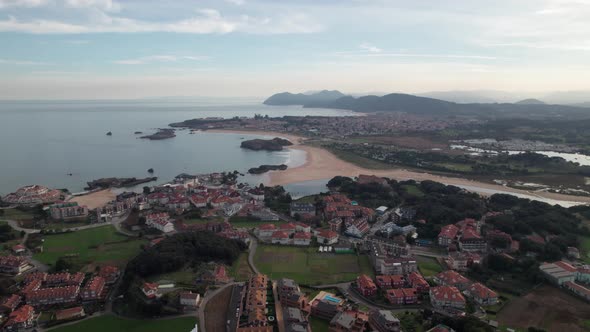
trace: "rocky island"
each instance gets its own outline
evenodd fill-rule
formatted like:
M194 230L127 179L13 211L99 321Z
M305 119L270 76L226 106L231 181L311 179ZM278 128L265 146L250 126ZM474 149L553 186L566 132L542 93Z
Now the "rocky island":
M168 139L171 138L176 137L174 129L159 129L156 133L140 137L143 139L158 140Z
M277 137L269 140L261 139L255 139L243 141L240 146L241 148L248 149L256 151L266 150L267 151L281 151L284 146L289 146L293 144L288 140Z
M153 181L157 181L157 177L149 177L141 179L138 179L134 177L128 178L120 178L112 177L110 178L103 178L87 182L87 187L83 189L87 190L104 189L115 187L131 187L136 185Z
M262 165L258 167L252 168L249 169L247 173L256 175L265 173L269 171L276 170L285 170L289 167L288 166L284 164L280 164L282 165Z

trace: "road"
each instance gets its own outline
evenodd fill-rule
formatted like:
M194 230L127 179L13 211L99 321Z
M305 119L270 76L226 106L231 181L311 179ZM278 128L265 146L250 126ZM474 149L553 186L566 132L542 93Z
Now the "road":
M254 257L257 249L258 243L257 239L255 237L251 237L251 238L248 257L248 263L250 267L255 274L259 274L260 273L258 269L256 267L254 263Z
M232 287L237 284L240 284L235 282L233 283L229 283L213 291L206 294L206 296L203 296L202 300L197 313L199 323L201 332L206 332L205 321L205 309L208 302L218 294L222 291L228 287Z

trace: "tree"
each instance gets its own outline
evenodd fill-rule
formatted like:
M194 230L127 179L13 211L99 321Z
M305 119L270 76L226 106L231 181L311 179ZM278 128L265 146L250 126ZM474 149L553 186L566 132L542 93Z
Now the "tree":
M147 195L148 194L151 192L151 188L148 186L144 186L143 189L143 193Z
M56 273L57 272L64 271L68 270L72 268L72 263L63 257L61 257L56 261L55 266Z

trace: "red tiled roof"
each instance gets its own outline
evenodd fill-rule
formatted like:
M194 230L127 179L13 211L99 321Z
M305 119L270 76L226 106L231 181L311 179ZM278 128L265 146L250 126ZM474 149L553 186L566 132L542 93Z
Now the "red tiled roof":
M442 228L438 236L439 237L443 237L452 239L453 238L456 236L459 230L456 226L451 224L452 225L447 225L443 227Z
M376 285L375 284L371 278L364 274L360 276L357 279L358 286L363 289L376 289Z
M9 308L12 310L14 310L18 305L21 301L22 299L19 295L15 294L10 295L10 296L3 299L0 304L1 305L4 307Z
M338 236L338 233L337 233L333 231L327 230L323 230L319 232L318 231L318 236L319 236L330 239Z
M465 299L461 293L456 287L450 286L439 286L430 289L430 293L433 298L439 301L448 301L461 302L465 302Z
M478 282L471 285L468 289L471 294L476 297L482 299L493 298L498 297L498 294L482 284Z
M296 229L296 225L292 223L288 223L286 224L282 224L280 225L280 229L285 230L292 230Z
M105 279L99 276L95 276L85 285L84 290L87 291L92 291L98 293L101 291L105 284Z
M277 231L272 234L272 238L282 239L289 238L289 234L286 233L282 231Z
M260 231L261 230L272 230L276 229L276 226L273 224L263 224L258 227Z
M78 306L80 307L75 307L61 310L56 312L55 315L55 319L59 321L60 320L64 320L83 315L84 311L83 307Z
M9 315L9 319L5 326L10 326L16 324L21 324L29 320L34 313L34 309L32 306L28 305L23 305Z
M405 296L405 295L402 289L390 289L388 290L387 291L387 295L388 297L397 298L404 298Z
M297 232L299 233L295 233L294 236L295 239L311 239L311 233L307 232Z
M454 285L458 284L467 283L470 281L466 278L460 274L455 271L451 270L447 270L439 273L434 277L440 280L446 285Z

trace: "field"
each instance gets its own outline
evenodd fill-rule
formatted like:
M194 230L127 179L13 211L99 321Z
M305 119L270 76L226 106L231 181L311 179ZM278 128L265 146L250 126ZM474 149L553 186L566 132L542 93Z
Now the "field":
M417 259L419 269L422 274L426 277L434 276L435 275L442 271L442 267L440 265L436 260L436 259L428 257L418 256Z
M27 212L19 210L20 209L11 208L9 209L2 209L3 213L4 214L0 215L0 219L13 220L18 220L16 221L25 220L30 220L34 218L35 214L31 212Z
M170 331L189 331L195 327L196 322L196 318L190 317L175 318L156 320L142 320L126 319L108 315L85 320L79 323L54 329L51 331L60 332L76 332L80 331L91 332L101 332L105 331L114 332L155 332L167 330Z
M238 258L229 269L229 275L235 279L235 281L246 281L253 273L248 263L248 252L244 253L241 253Z
M197 274L190 269L181 269L181 270L164 274L160 274L147 279L152 282L169 281L173 281L175 284L193 286L197 276Z
M325 320L322 320L316 317L310 317L309 321L313 332L328 332L329 330L329 322Z
M146 242L144 240L132 239L117 233L114 227L110 226L101 227L73 232L54 235L46 235L44 238L44 252L35 254L34 258L46 264L53 264L59 258L65 256L75 258L78 263L82 265L97 262L102 262L117 265L123 263L138 253L140 249L140 245Z
M225 325L227 312L229 304L231 300L232 288L234 287L227 287L210 300L207 304L205 310L205 326L207 331L225 331Z
M533 326L544 329L548 331L566 331L570 332L581 331L587 331L587 322L582 319L590 317L590 305L570 295L564 291L548 285L545 285L520 298L515 298L503 308L501 312L497 315L497 319L501 326L513 327L524 329Z
M283 223L282 221L263 221L257 218L245 217L234 216L229 219L229 222L236 228L254 228L259 226L263 224L275 224L277 225Z
M352 281L360 274L365 273L371 275L373 274L370 264L366 256L358 256L354 254L342 254L342 255L322 253L318 253L316 248L303 248L280 246L259 245L255 255L254 262L257 268L263 273L269 275L272 279L276 279L284 277L291 278L303 285L313 285L337 283L341 282Z

